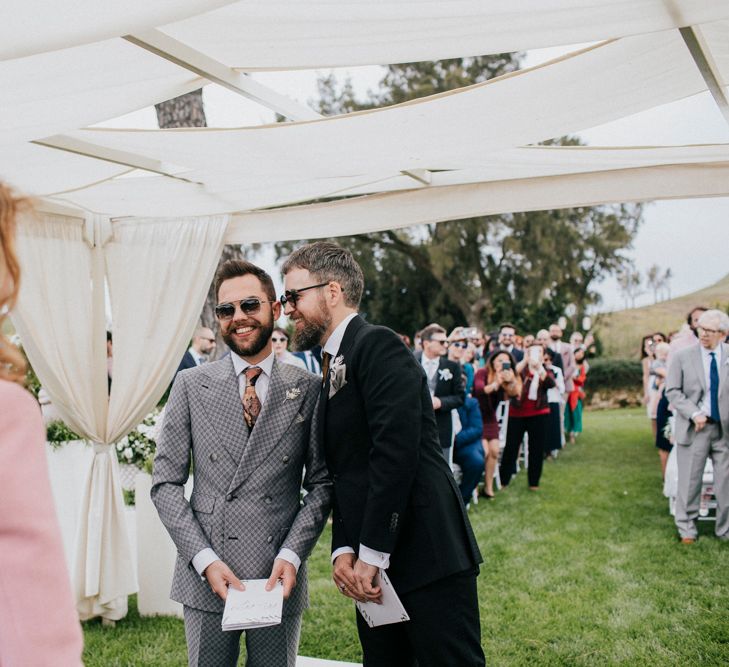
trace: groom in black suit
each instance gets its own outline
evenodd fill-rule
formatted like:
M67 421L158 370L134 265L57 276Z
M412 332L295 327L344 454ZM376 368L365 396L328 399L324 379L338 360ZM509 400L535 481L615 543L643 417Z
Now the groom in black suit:
M424 667L481 666L485 664L481 643L476 578L482 560L455 481L443 457L427 378L422 368L396 333L387 328L366 323L357 313L363 287L363 274L350 252L333 243L319 242L299 248L284 262L285 293L281 300L295 327L295 341L300 349L321 343L324 375L320 411L326 459L334 484L332 548L333 578L342 594L357 600L378 600L382 592L372 582L379 568L385 569L409 616L408 622L370 628L358 612L356 619L366 667Z

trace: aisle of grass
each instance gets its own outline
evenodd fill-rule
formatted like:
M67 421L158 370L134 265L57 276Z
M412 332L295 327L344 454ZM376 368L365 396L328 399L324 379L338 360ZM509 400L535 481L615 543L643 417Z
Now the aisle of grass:
M729 546L712 538L713 523L700 524L701 539L693 548L679 545L662 495L657 453L650 443L650 432L643 412L626 410L586 414L586 433L554 462L546 465L540 493L529 493L522 474L493 501L474 506L469 513L486 561L478 581L484 646L489 665L729 665ZM86 623L86 661L88 667L173 666L186 665L183 624L175 619L139 619L132 602L131 614L113 630L102 628L98 622ZM300 654L325 658L361 661L352 608L331 583L328 556L329 531L324 533L309 564L312 607L305 616Z

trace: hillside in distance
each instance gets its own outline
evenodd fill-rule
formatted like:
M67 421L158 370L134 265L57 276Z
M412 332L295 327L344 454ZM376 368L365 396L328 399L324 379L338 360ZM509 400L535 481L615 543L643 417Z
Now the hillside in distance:
M596 334L602 342L604 356L616 358L639 358L640 343L642 336L658 331L667 335L679 329L686 320L687 313L695 306L702 306L720 309L726 311L729 306L729 274L712 285L692 293L647 306L616 311L598 316L595 328Z

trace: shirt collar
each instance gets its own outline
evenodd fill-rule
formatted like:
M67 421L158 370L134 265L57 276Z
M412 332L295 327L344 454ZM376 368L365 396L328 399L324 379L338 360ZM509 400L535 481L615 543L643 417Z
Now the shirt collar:
M231 351L231 356L236 376L237 377L246 370L249 366L256 366L262 369L262 371L269 379L271 376L274 359L274 354L273 352L259 363L255 364L251 364L234 352Z
M359 313L354 312L349 315L337 326L328 339L323 347L323 352L328 352L333 358L338 354L348 323Z
M188 351L199 366L204 359L205 358L201 355L191 346Z

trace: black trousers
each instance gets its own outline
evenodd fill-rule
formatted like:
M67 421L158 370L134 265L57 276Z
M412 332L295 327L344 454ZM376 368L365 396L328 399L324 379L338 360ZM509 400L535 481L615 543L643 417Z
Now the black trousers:
M528 446L529 450L528 461L528 486L539 486L543 465L545 448L549 426L549 414L530 417L509 417L506 440L499 471L501 484L506 487L515 472L519 449L525 433L529 436Z
M485 667L485 659L480 640L480 625L476 578L479 570L475 568L445 578L399 596L410 617L410 621L370 628L356 611L358 632L364 655L363 667Z

